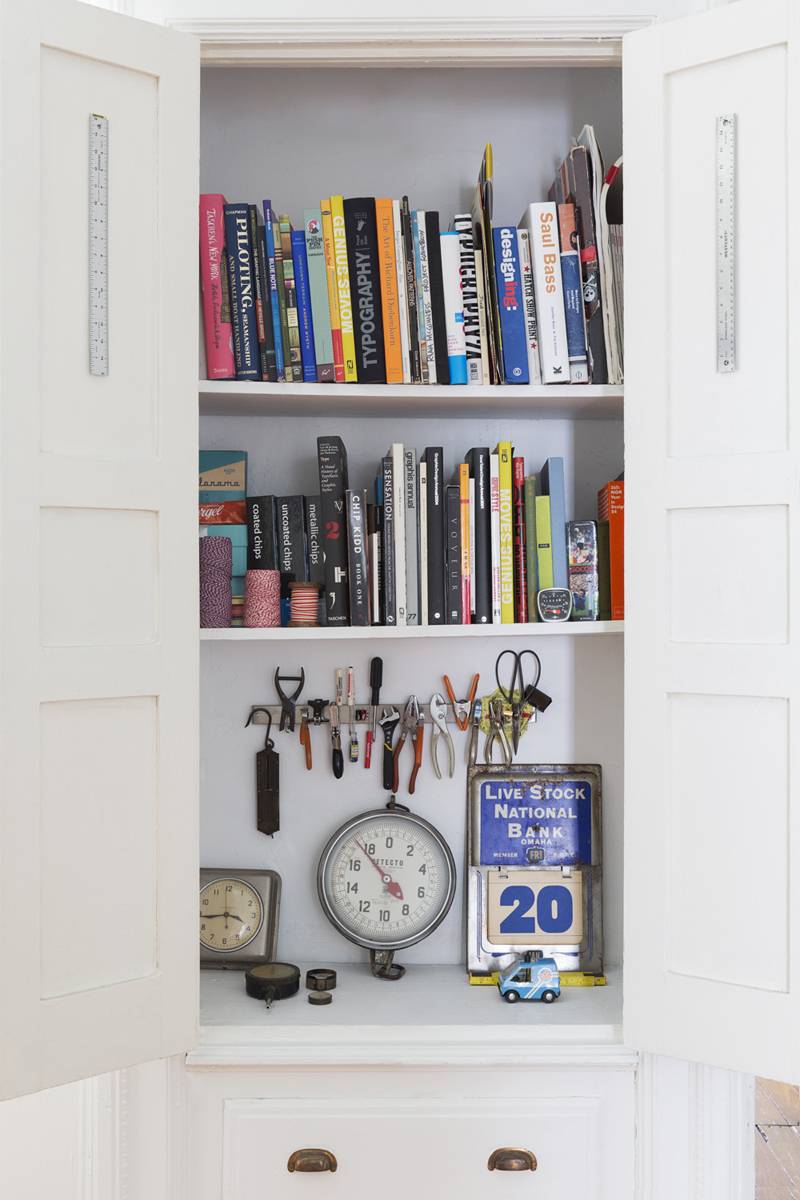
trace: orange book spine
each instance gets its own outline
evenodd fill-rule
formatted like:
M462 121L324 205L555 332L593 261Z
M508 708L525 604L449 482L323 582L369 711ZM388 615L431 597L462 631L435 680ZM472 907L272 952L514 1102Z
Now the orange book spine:
M323 237L323 245L326 269L326 278L328 293L334 362L334 378L336 383L343 383L345 379L343 346L333 239L332 213L329 199L322 199L320 203Z
M458 467L459 494L460 502L461 565L462 615L462 624L471 625L471 560L470 531L471 527L470 506L470 488L469 467L468 463L461 463Z
M616 480L606 484L598 493L598 519L609 523L609 552L611 607L611 620L624 620L624 481Z
M387 384L403 383L402 358L394 226L392 200L384 198L375 198L378 241L378 250L381 292Z

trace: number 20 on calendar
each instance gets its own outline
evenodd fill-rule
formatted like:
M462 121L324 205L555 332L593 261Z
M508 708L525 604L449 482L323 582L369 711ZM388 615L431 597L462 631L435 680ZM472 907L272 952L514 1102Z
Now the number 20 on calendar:
M487 927L488 941L493 944L518 946L577 945L581 943L583 932L582 881L580 873L565 876L560 870L514 871L493 870L487 874Z

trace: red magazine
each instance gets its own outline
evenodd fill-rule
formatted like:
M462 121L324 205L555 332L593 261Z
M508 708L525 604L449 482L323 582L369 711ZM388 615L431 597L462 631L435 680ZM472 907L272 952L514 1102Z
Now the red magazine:
M528 623L529 617L527 595L526 534L524 496L525 466L524 457L514 457L512 461L514 552L514 577L515 623L520 624Z

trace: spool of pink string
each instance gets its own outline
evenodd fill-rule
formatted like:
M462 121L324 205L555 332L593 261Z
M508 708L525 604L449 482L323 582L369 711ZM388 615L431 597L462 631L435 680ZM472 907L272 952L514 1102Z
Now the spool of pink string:
M280 571L274 570L251 569L246 572L245 583L244 626L250 628L278 627L281 623L280 598Z
M231 610L232 544L228 537L207 536L199 538L200 602L200 628L222 628L231 626Z

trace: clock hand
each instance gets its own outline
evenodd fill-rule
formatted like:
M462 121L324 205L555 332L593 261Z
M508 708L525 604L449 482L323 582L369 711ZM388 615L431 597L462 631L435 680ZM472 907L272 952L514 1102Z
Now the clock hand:
M401 900L404 898L401 886L398 882L392 880L390 875L384 872L383 868L377 862L367 851L365 846L356 840L356 844L370 862L375 868L381 876L387 893L396 898Z

